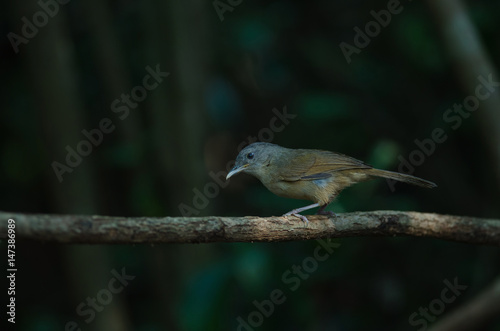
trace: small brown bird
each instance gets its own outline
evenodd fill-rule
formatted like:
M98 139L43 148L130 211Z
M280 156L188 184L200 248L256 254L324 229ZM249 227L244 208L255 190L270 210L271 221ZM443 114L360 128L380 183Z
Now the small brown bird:
M312 208L320 207L317 214L324 215L332 215L333 213L324 210L342 190L356 183L378 177L382 177L428 188L436 187L437 185L429 181L414 176L383 170L376 169L354 158L341 154L322 150L300 149L291 149L268 143L254 143L242 149L237 157L234 168L227 175L226 180L239 172L245 172L254 176L260 180L265 187L275 194L282 197L314 201L314 204L290 211L282 216L293 215L300 218L307 224L309 219L298 213Z

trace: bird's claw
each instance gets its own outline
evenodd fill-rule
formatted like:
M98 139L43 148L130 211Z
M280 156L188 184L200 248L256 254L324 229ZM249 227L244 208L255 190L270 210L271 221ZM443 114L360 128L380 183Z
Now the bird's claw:
M306 225L307 226L309 225L309 221L307 217L303 215L299 214L294 211L292 211L282 215L285 216L294 216L300 218Z
M335 216L335 219L339 218L338 217L336 213L332 211L319 210L317 213L317 215L324 215L329 217L329 218L333 225L334 224L333 220L330 219L332 218L330 217Z
M323 215L331 217L331 216L335 216L336 219L338 217L336 213L332 211L328 211L322 210L323 211L319 211L318 210L317 215Z

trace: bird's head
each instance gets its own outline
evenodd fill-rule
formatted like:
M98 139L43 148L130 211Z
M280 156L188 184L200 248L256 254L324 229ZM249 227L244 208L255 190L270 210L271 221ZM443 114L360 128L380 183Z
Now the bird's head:
M259 178L259 173L260 174L263 168L269 165L273 155L277 150L281 148L280 146L268 143L253 143L241 150L236 159L235 165L231 171L227 174L226 179L228 179L234 175L241 172L245 172L249 174L253 175Z

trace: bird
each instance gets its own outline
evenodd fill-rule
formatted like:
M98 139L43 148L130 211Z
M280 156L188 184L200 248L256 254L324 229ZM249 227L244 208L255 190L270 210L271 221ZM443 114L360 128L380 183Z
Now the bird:
M239 173L246 173L255 177L271 192L281 197L313 201L315 203L296 209L282 215L287 216L291 215L299 218L308 225L309 221L301 212L314 208L319 207L317 214L331 216L336 214L325 209L339 194L342 190L356 183L380 177L428 188L438 187L435 183L411 175L373 168L372 166L354 158L343 154L323 150L309 149L294 149L282 147L275 144L263 142L257 142L249 145L240 151L235 161L235 165L226 176L226 180Z

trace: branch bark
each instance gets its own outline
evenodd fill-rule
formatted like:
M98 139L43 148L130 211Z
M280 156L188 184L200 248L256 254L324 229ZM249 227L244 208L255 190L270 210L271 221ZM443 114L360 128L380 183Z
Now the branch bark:
M385 211L343 213L336 217L316 216L308 216L310 222L308 227L297 217L219 217L215 216L199 217L170 217L156 218L142 217L134 218L86 215L66 215L28 214L0 212L0 238L7 238L7 219L15 219L15 238L62 243L111 244L164 243L250 242L292 241L325 238L333 238L367 236L405 236L428 237L467 243L500 246L500 220L413 212Z

